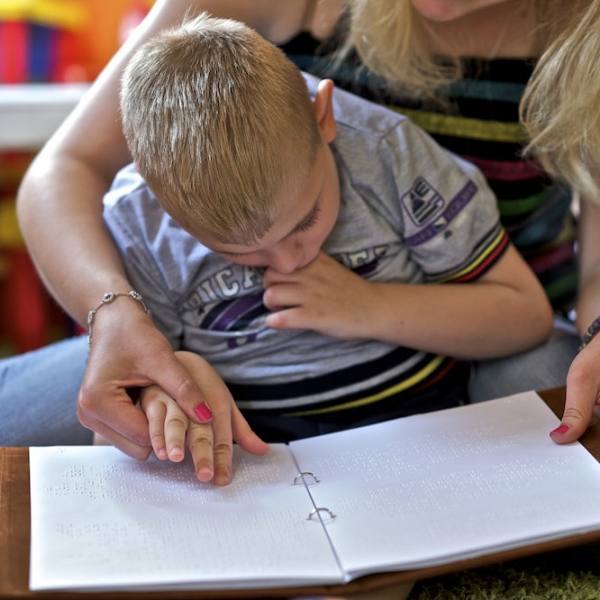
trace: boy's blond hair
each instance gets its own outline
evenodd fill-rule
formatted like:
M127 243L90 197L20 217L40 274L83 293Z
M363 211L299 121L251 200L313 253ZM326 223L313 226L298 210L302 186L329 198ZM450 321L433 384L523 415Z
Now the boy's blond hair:
M230 20L211 18L204 13L180 26L160 34L142 46L134 56L123 74L121 93L121 110L124 132L133 160L166 211L190 232L201 232L217 242L252 245L266 233L285 208L282 204L285 193L299 184L314 162L321 138L305 82L299 71L281 51L243 24Z

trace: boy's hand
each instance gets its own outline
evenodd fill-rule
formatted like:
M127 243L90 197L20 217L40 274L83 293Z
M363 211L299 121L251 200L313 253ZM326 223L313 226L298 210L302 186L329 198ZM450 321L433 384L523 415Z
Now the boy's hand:
M254 434L241 414L223 381L213 368L202 358L190 352L176 352L177 358L188 370L199 385L207 391L206 395L214 418L208 423L199 424L189 420L175 401L171 398L158 386L151 386L143 389L140 396L140 404L148 420L152 447L158 458L178 462L184 459L186 445L190 449L198 479L202 481L212 481L217 485L227 485L231 479L233 444L233 439L246 451L257 455L266 454L269 446Z
M262 278L265 289L263 301L266 307L275 312L267 316L265 324L274 329L310 329L335 338L346 339L368 337L369 327L367 321L372 305L369 300L371 284L321 251L316 259L305 267L289 274L282 274L269 267Z

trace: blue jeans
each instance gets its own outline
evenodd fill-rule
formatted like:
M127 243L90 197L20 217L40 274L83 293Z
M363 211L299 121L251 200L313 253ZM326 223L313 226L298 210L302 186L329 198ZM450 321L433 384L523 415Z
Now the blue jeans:
M499 359L474 362L468 389L471 402L478 402L501 397L529 390L542 390L565 385L567 373L581 343L573 325L556 317L554 332L549 341L545 344L523 353Z
M85 370L88 353L86 335L67 339L34 351L0 360L0 446L89 445L93 440L93 433L80 424L77 417L77 398Z

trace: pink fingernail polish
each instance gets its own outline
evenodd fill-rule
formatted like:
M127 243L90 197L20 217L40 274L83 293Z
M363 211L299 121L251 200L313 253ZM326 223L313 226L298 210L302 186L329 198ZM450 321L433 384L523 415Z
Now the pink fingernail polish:
M560 435L564 434L569 430L569 426L565 424L561 424L560 426L551 432L551 436L553 434L560 434Z
M208 404L204 403L199 404L195 409L195 413L200 421L203 423L211 421L213 417L213 413L207 405Z

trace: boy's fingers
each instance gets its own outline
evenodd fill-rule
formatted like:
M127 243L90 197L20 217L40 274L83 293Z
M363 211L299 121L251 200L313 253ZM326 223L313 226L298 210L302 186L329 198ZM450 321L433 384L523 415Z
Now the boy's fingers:
M203 425L201 424L190 424L187 433L187 439L188 447L191 453L195 468L196 474L199 480L205 482L211 481L215 475L215 471L213 453L213 430L210 424Z
M164 422L164 432L166 443L166 449L168 457L171 461L180 462L185 457L185 447L186 433L189 422L187 418L179 407L171 402L167 404L166 416Z
M231 481L233 452L233 444L231 414L229 410L222 410L215 418L212 422L214 471L213 484L220 486L228 485ZM229 409L231 400L227 398L229 394L227 390L222 390L228 402L223 405Z
M224 486L229 484L231 480L232 469L233 449L232 444L227 442L221 443L215 442L215 445L213 449L214 455L214 472L213 483L218 486Z
M151 402L145 410L145 413L148 420L150 437L153 449L155 454L159 459L164 460L168 458L167 445L165 435L165 420L167 412L166 408L163 403L157 402Z

